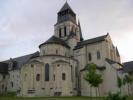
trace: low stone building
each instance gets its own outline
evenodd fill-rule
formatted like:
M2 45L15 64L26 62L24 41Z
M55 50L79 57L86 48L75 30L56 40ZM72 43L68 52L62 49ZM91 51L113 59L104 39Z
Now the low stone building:
M7 91L7 86L9 77L8 70L8 65L5 63L0 62L0 94L5 94Z
M132 96L133 94L133 61L128 61L130 62L125 62L123 63L123 67L121 71L122 71L122 75L124 79L125 76L129 76L126 78L128 78L132 81L130 82L125 84L125 86L123 86L123 94L126 94Z

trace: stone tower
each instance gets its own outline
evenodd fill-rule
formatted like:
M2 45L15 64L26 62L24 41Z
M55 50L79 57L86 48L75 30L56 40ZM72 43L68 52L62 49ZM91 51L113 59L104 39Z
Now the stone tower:
M77 24L76 15L75 13L71 8L67 2L66 2L58 13L57 16L58 14L57 19L57 24L56 22L55 26L54 30L55 28L55 33L54 35L59 38L67 42L69 46L73 48L77 43L78 42L82 41L83 39L81 30L80 23Z

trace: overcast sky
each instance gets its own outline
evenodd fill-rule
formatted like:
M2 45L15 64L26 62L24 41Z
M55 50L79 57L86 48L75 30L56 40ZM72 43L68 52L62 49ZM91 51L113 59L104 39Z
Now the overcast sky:
M45 41L51 36L54 34L54 24L56 23L57 19L57 13L65 3L65 0L0 0L0 60L4 60L32 53L38 51L38 45ZM84 38L87 39L107 34L107 32L109 32L113 42L115 46L117 46L121 56L122 61L129 61L133 60L133 5L133 0L68 0L68 2L71 7L75 12L80 20L81 25Z

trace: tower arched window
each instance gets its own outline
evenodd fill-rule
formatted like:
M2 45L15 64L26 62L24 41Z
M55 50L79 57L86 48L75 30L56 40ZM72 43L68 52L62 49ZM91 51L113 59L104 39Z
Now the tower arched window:
M67 34L67 30L65 25L64 30L64 36L68 35Z
M59 36L61 39L61 33L62 35L61 29L60 27L59 32Z
M97 51L97 59L101 59L100 51Z
M45 81L49 81L49 64L46 64L45 67Z

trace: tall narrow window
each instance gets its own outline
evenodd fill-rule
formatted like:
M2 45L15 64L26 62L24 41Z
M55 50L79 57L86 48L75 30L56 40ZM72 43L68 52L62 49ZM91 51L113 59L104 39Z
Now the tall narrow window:
M58 50L56 50L56 54L58 54Z
M67 31L65 26L64 29L64 36L68 35L67 34L67 32L65 31Z
M36 77L36 81L40 81L40 74L37 74Z
M2 91L4 88L4 84L2 84Z
M45 67L45 81L49 81L49 64L46 64Z
M5 74L4 76L3 74L3 81L6 77Z
M45 55L45 50L43 50L43 55Z
M66 74L64 73L62 73L62 80L66 80Z
M91 53L88 54L89 61L93 60L92 59Z
M53 76L53 80L55 81L55 73Z
M100 51L97 51L97 59L101 59Z
M73 82L73 75L72 64L71 67L71 79Z
M34 66L32 63L31 65L32 69Z
M25 82L27 79L27 73L25 73L24 78Z
M61 37L61 27L59 30L59 37Z
M12 89L13 87L13 82L10 82Z

